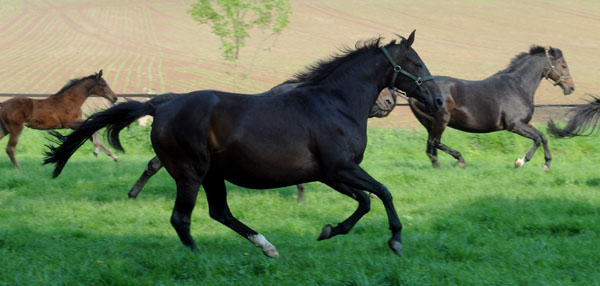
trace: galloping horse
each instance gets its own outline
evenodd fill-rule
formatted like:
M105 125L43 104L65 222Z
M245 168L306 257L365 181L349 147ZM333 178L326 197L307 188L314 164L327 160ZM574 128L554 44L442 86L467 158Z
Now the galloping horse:
M547 140L544 134L529 124L534 111L533 96L543 78L552 80L554 85L560 85L565 95L572 93L575 88L566 62L560 49L532 46L528 53L524 52L515 57L507 68L481 81L471 81L436 75L435 80L443 94L446 104L433 115L423 113L423 105L411 99L409 101L411 109L422 125L427 129L429 136L427 143L427 153L434 167L439 168L439 163L437 157L437 149L444 151L458 160L457 165L463 169L466 165L461 153L441 143L441 137L446 126L467 132L484 133L505 130L521 135L534 141L534 145L524 156L515 161L516 169L529 161L541 142L545 151L545 162L542 168L547 171L550 167L551 155L547 145Z
M394 109L396 101L396 95L389 88L385 88L380 93L369 114L369 118L374 117L380 118L385 117ZM135 199L149 179L159 171L163 166L163 165L158 157L153 157L148 163L146 168L129 192L127 197ZM300 84L296 83L292 83L284 82L268 91L260 94L256 94L257 96L272 95L288 92ZM182 94L163 94L165 95L160 95L150 100L155 106L169 101L181 95ZM297 189L298 201L304 201L304 194L305 184L297 184Z
M77 79L73 79L55 94L43 99L33 99L25 97L14 97L2 103L0 110L0 139L7 134L11 134L7 145L6 151L12 162L15 167L20 167L15 155L15 149L24 126L35 129L45 130L52 129L70 128L73 129L79 126L83 121L81 107L87 98L93 94L106 98L112 103L117 102L117 96L102 77L102 69L98 73L85 77ZM99 141L95 132L92 136L95 147L94 153L97 157L99 147L116 161L120 159Z
M347 233L370 209L370 200L365 191L372 192L380 198L385 208L392 236L387 243L395 253L400 254L402 247L401 235L402 225L395 210L391 193L359 166L367 144L367 119L380 91L388 85L407 92L407 96L418 98L433 113L443 104L443 99L426 66L411 46L414 40L414 31L408 39L379 46L381 38L367 42L330 59L311 66L308 71L297 75L295 80L302 83L289 92L270 96L250 96L211 90L195 91L157 106L149 102L126 102L93 115L81 126L68 136L60 138L63 144L51 148L44 163L56 163L54 176L58 176L73 153L90 135L106 126L111 145L122 151L118 136L120 131L141 116L154 115L151 138L156 154L176 183L177 194L171 222L183 244L193 250L198 249L190 233L191 215L196 202L199 187L203 186L208 201L210 217L230 228L262 249L264 254L271 257L279 257L277 249L264 237L235 218L228 207L225 180L246 188L264 189L288 186L313 181L321 181L336 190L358 201L358 207L352 215L336 226L326 225L319 236L320 240Z
M600 116L600 98L595 96L591 96L591 100L589 100L587 104L577 106L569 110L567 114L573 114L568 121L564 129L559 129L551 119L548 123L548 131L553 137L560 138L569 138L579 136L588 136L598 132Z

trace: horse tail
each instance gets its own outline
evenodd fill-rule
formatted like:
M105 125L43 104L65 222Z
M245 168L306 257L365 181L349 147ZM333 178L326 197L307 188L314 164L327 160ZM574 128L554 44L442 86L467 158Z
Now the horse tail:
M548 131L552 136L559 138L581 136L588 136L598 132L597 126L598 127L600 116L600 98L592 95L592 99L586 104L572 108L567 114L575 113L568 121L564 129L559 129L551 119L546 126ZM591 126L591 130L587 131Z
M50 149L45 154L44 164L53 163L57 164L53 172L53 177L57 177L62 171L67 162L74 152L88 139L101 128L106 127L109 144L119 151L124 151L119 139L119 132L139 118L146 115L153 115L156 107L152 102L148 101L145 102L131 101L116 105L106 110L93 114L68 136L64 136L55 131L50 131L50 134L55 137L54 141L61 145L57 146L46 145Z

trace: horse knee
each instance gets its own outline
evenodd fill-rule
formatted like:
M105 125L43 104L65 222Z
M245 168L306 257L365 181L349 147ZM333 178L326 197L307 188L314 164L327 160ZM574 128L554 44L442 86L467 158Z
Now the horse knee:
M391 194L388 189L384 186L382 185L381 187L380 194L377 194L381 200L385 202L386 201L390 201L393 199Z

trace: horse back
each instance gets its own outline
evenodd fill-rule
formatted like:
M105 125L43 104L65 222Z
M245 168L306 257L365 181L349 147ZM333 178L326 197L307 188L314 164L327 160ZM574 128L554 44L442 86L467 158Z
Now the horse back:
M436 81L445 99L448 103L441 112L447 113L447 125L453 128L468 132L483 133L496 131L505 129L507 123L506 118L519 118L524 120L531 116L527 102L517 95L510 83L504 83L497 80L486 79L479 81L471 81L448 77L436 77Z
M0 111L0 119L4 125L20 124L27 123L33 111L34 105L33 100L29 98L25 97L13 97L8 100L3 102Z

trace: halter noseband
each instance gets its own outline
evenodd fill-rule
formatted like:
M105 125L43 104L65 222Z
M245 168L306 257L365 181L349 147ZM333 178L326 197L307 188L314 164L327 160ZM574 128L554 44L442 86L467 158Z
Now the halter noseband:
M547 61L548 61L549 67L545 70L544 74L544 78L553 83L553 86L559 85L560 83L565 81L570 78L572 77L568 76L565 76L558 72L558 71L555 66L550 59L549 50L548 48L544 48ZM549 76L551 72L555 72L558 76L559 74L559 79L555 81L551 78Z
M423 77L417 77L403 69L400 65L396 64L396 63L387 50L384 46L380 46L381 49L386 57L392 65L394 70L394 73L390 84L390 88L393 89L395 88L395 82L397 78L398 73L401 73L410 78L414 80L415 86L409 91L405 93L408 95L413 92L416 88L420 88L423 82L434 79L434 77L430 75Z

